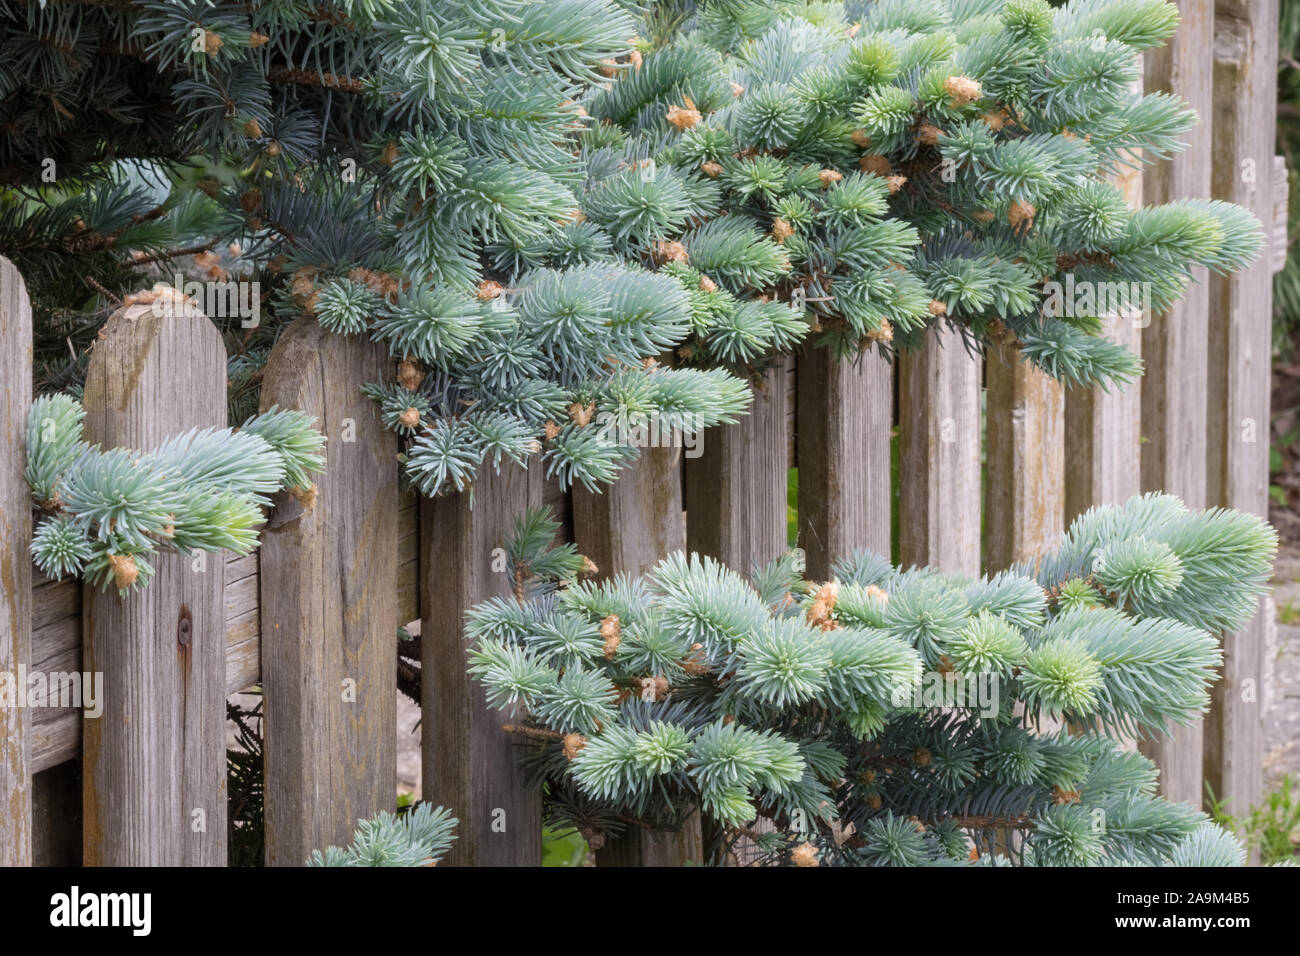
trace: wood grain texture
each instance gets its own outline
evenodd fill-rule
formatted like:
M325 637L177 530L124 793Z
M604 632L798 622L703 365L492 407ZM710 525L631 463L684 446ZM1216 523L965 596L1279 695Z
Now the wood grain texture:
M13 690L15 700L0 703L0 867L32 864L32 740L33 712L16 698L25 692L18 675L31 667L33 602L31 557L29 551L32 530L31 493L23 476L26 462L26 422L32 399L33 338L30 302L21 276L10 261L0 256L0 381L5 384L0 393L0 678Z
M636 577L645 574L666 554L686 548L682 482L681 448L645 448L636 462L621 473L618 481L595 494L579 486L572 489L573 538L580 552L590 558L599 568L598 579L607 579L621 572ZM661 831L631 828L622 836L608 838L594 854L598 866L668 867L703 861L700 824L697 814L679 831Z
M1180 496L1192 509L1206 506L1207 406L1210 308L1206 269L1196 268L1183 297L1168 313L1154 315L1150 325L1140 332L1145 371L1141 384L1141 417L1140 482L1142 491L1165 491ZM1177 92L1197 111L1200 122L1181 138L1189 147L1168 160L1154 160L1142 177L1143 200L1152 204L1190 197L1207 197L1210 193L1212 127L1221 120L1212 107L1212 69L1213 5L1193 0L1181 0L1179 29L1167 46L1147 53L1144 66L1146 91ZM1169 735L1138 741L1139 749L1160 766L1160 791L1166 797L1196 805L1201 804L1202 723L1198 721L1187 727L1175 727Z
M145 589L125 597L84 587L82 668L102 674L103 716L84 720L83 848L86 865L226 865L225 648L223 605L224 556L209 554L201 564L182 555L160 554L152 558L156 574ZM86 440L103 446L151 450L166 438L192 428L226 425L226 356L219 332L202 314L191 308L154 315L149 305L136 305L111 315L93 349L84 392Z
M686 462L687 549L711 556L747 577L755 564L766 564L787 550L786 497L790 418L787 363L783 362L766 372L756 388L750 413L734 424L709 429L704 433L702 455Z
M828 349L806 346L798 358L797 425L797 459L799 463L798 542L805 552L809 578L828 581L833 561L861 547L889 557L891 537L891 495L890 442L893 420L893 372L891 359L874 351L849 359L836 359Z
M1207 502L1267 516L1272 294L1271 257L1267 246L1247 270L1210 280L1211 325ZM1212 197L1241 204L1268 224L1274 211L1272 163L1275 133L1277 0L1220 0L1214 11L1214 107ZM1204 774L1207 782L1233 813L1245 813L1262 798L1262 719L1260 686L1264 675L1264 619L1260 612L1240 632L1225 635L1223 679L1214 689L1214 702L1205 722Z
M980 399L982 357L967 352L958 332L944 326L931 330L921 351L899 356L900 394L900 554L903 565L928 565L949 573L973 575L980 574L981 442Z
M986 360L986 478L984 492L984 569L991 574L1056 547L1063 531L1065 483L1064 394L1060 384L1030 364L1019 360L1017 349L990 347Z
M578 485L571 492L574 539L580 551L596 564L602 577L622 572L635 577L645 574L662 556L686 547L685 517L683 509L682 448L642 448L638 460L621 472L617 481L594 493Z
M396 678L397 588L398 492L395 436L381 424L376 405L359 392L362 384L392 378L392 366L384 346L326 332L314 320L303 318L280 335L268 362L261 394L263 412L273 405L307 411L327 436L325 473L317 477L316 499L308 509L287 493L280 494L262 537L260 586L262 684L264 692L266 864L301 866L316 848L348 845L357 820L396 807Z
M488 708L483 687L466 675L467 647L463 631L464 613L473 605L492 596L510 594L512 585L505 573L493 570L494 550L504 549L514 518L542 501L542 470L534 460L526 470L505 461L499 475L484 467L472 491L472 509L469 494L451 495L423 501L421 514L423 594L421 636L422 682L422 787L424 799L450 808L458 818L457 839L441 865L538 866L541 861L541 801L538 789L527 786L516 757L523 744L501 730L508 717Z

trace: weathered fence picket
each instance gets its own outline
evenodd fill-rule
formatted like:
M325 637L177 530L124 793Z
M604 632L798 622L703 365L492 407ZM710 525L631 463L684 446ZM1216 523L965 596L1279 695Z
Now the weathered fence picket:
M84 718L84 851L88 865L226 865L226 835L224 556L160 554L150 557L156 571L147 588L123 600L111 585L106 593L84 586L82 669L97 676L102 699L102 716ZM226 425L226 369L224 345L216 328L196 309L159 300L118 309L95 342L84 393L86 441L149 451L163 440L193 428Z
M1206 432L1218 426L1214 415L1206 416L1210 302L1207 270L1197 268L1182 300L1164 315L1154 315L1141 340L1146 368L1142 383L1141 487L1145 490L1166 490L1183 498L1191 508L1205 506ZM1180 25L1168 46L1145 54L1144 73L1145 90L1177 92L1197 111L1200 121L1185 137L1189 148L1166 160L1155 160L1143 176L1143 200L1152 204L1182 197L1209 197L1212 161L1211 131L1222 118L1213 111L1212 92L1213 4L1180 1ZM1202 727L1199 720L1188 727L1172 727L1170 735L1139 740L1139 749L1161 766L1160 792L1169 798L1197 805L1201 802ZM1221 313L1215 321L1227 323L1229 316Z
M30 667L32 652L32 565L28 549L32 528L29 490L24 478L27 416L32 397L32 331L31 310L23 279L10 261L0 256L0 381L5 382L0 410L0 596L0 681L9 676L14 695L23 693L15 678ZM32 864L32 796L31 729L34 711L0 695L0 867Z
M1020 360L1017 348L989 349L985 364L987 385L984 500L984 570L996 572L1053 547L1063 531L1065 482L1064 397L1062 386L1048 376Z
M270 865L301 865L315 848L349 844L356 821L396 807L396 635L399 624L396 593L398 554L397 438L379 423L376 406L359 391L362 384L391 378L392 364L383 345L327 334L313 319L300 319L280 336L271 355L262 384L261 407L297 408L313 415L327 439L327 470L317 478L315 494L280 493L261 540L261 675L265 698L264 719L266 861Z
M622 573L634 577L646 573L666 554L686 548L686 535L682 483L682 447L652 447L641 449L638 460L623 472L618 482L595 494L579 486L572 490L573 534L579 550L596 564L598 580ZM597 866L666 867L702 861L704 853L698 813L686 822L679 831L656 831L632 828L618 837L607 837L595 852Z
M891 437L894 407L892 361L874 350L853 360L835 358L825 349L806 347L798 356L797 400L798 542L805 552L809 579L829 580L832 562L858 548L868 548L889 557L891 541Z
M498 475L485 468L473 489L472 509L466 493L423 501L420 519L421 538L422 788L424 799L453 809L460 822L456 839L444 865L541 865L541 794L527 784L516 757L524 739L503 732L502 713L487 708L484 690L466 674L467 648L462 629L464 613L473 605L492 596L510 594L513 583L504 572L504 550L515 517L541 504L543 491L542 467L535 458L526 470L505 461Z
M975 575L980 572L981 454L981 356L968 351L959 333L945 326L930 331L923 351L900 355L900 463L899 544L902 564L929 565L951 573Z
M746 576L755 564L761 565L781 555L788 547L786 500L790 413L786 362L782 362L767 371L757 385L750 413L735 424L706 429L703 439L703 454L686 462L687 543L689 550L713 556Z
M1210 428L1207 494L1210 503L1267 516L1269 468L1268 464L1272 326L1272 261L1265 252L1246 271L1210 281L1211 314L1224 319L1211 325L1211 352L1221 358L1211 365L1209 386ZM1268 226L1273 220L1273 156L1276 113L1241 109L1240 103L1275 103L1278 0L1217 0L1214 21L1214 101L1212 196L1248 207ZM1231 813L1243 814L1259 800L1262 792L1261 747L1263 729L1260 703L1266 621L1259 612L1242 631L1224 636L1224 667L1205 726L1204 764L1196 769L1219 799L1226 800Z

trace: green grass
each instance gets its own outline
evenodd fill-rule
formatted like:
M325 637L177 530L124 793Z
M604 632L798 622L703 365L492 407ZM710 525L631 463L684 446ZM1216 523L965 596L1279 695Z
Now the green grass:
M1300 781L1284 775L1278 787L1266 795L1263 804L1254 807L1244 816L1235 816L1229 813L1226 801L1217 800L1208 784L1206 786L1211 815L1215 822L1229 828L1253 850L1258 848L1261 863L1266 866L1290 861L1300 863Z

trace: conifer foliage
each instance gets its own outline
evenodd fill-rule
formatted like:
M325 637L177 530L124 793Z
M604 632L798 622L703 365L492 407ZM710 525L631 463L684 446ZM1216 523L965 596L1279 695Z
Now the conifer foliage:
M557 825L577 826L594 844L637 823L673 829L698 807L716 834L714 852L721 855L743 842L764 862L804 865L948 865L977 860L985 864L1092 865L1241 862L1241 849L1198 810L1155 797L1156 768L1146 757L1120 747L1118 737L1157 735L1202 713L1222 658L1217 634L1246 622L1268 580L1277 537L1254 515L1223 510L1192 512L1173 496L1152 494L1079 516L1056 553L979 581L925 569L896 569L875 554L857 553L837 563L831 582L802 581L802 556L794 551L746 578L708 558L676 552L643 577L580 583L572 547L550 548L556 525L538 512L519 522L509 554L517 595L485 601L468 612L469 672L484 686L490 706L506 711Z
M1107 176L1132 159L1173 153L1195 116L1176 96L1134 92L1139 56L1172 35L1178 12L1167 0L1077 0L1055 10L1044 0L886 0L842 3L757 0L323 0L0 0L0 248L28 276L38 312L38 380L44 389L77 387L87 346L116 296L188 259L204 277L261 283L264 308L252 328L221 318L231 357L232 425L254 411L259 368L284 324L311 315L332 331L384 340L401 366L397 379L367 389L406 444L405 473L426 494L467 488L480 468L537 455L562 485L607 483L637 454L620 437L644 425L701 428L736 419L750 400L743 379L808 337L842 353L920 343L925 328L946 322L975 344L996 340L1065 382L1123 382L1139 372L1138 358L1098 333L1116 304L1163 310L1180 296L1195 266L1232 272L1256 255L1261 230L1247 211L1220 202L1186 201L1131 212ZM1058 309L1046 282L1091 291Z
M37 398L30 410L26 437L28 452L26 478L40 514L30 548L37 568L53 579L82 576L92 585L124 594L146 586L154 570L149 558L161 550L187 554L225 550L244 555L256 547L269 496L284 489L303 496L312 493L311 475L324 469L323 438L305 413L274 408L245 422L240 429L194 429L167 440L148 453L122 448L102 449L83 440L84 409L74 398L62 393Z
M707 0L667 31L672 39L592 96L587 106L598 125L585 135L594 180L582 209L626 255L653 243L693 294L700 326L683 353L698 362L751 362L794 339L769 307L733 300L760 297L806 309L818 342L846 355L880 342L916 347L928 326L951 324L971 342L1013 344L1021 357L1062 381L1088 385L1130 380L1141 370L1137 356L1099 334L1107 314L1165 310L1180 297L1197 265L1222 274L1252 262L1263 240L1259 224L1247 210L1223 202L1188 200L1131 211L1111 177L1123 168L1179 151L1196 114L1175 95L1136 91L1142 53L1165 43L1178 24L1177 8L1164 0L1074 0L1055 10L1044 0L881 0L871 3L755 3ZM1065 303L1059 287L1081 291Z

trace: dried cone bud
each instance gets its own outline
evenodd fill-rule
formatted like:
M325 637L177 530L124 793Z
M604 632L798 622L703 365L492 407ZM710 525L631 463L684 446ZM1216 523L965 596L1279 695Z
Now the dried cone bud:
M692 644L692 655L683 662L683 670L689 675L695 676L707 672L709 668L703 654L703 644L699 643Z
M864 590L867 595L878 599L887 604L889 598L888 593L882 589L874 585L870 585Z
M137 579L140 573L131 555L108 554L107 560L113 575L114 583L119 590L127 590Z
M883 803L882 799L879 795L873 794L867 799L868 806L873 810L877 810L881 809Z
M576 402L568 405L566 409L571 420L580 427L585 427L590 422L595 410L595 403L591 402L584 406Z
M398 145L396 141L390 141L385 147L381 155L381 158L385 165L392 166L398 157L399 153Z
M723 169L722 164L712 161L706 161L701 164L700 168L705 174L711 178L716 178L722 173Z
M823 189L827 189L830 185L843 179L843 174L834 169L827 168L819 171L818 176L820 182Z
M576 733L571 733L564 736L562 743L563 752L566 759L570 761L574 760L579 752L584 748L587 741L583 735Z
M1006 122L1006 116L1001 112L989 112L981 117L990 130L995 132L1003 129Z
M926 145L936 145L943 131L940 128L930 124L923 124L918 127L916 137L919 142Z
M504 287L499 283L492 280L485 280L478 285L477 290L477 297L482 301L490 301L499 297L504 293Z
M890 194L895 194L908 182L908 177L901 175L891 175L886 178Z
M404 358L398 363L397 378L400 385L410 391L417 390L424 378L422 367L418 360L410 358Z
M302 505L305 510L311 510L314 505L319 490L317 485L313 483L305 487L294 487L288 489L288 493Z
M1013 200L1008 209L1007 218L1010 225L1014 228L1018 228L1023 224L1031 225L1037 209L1030 203L1018 200Z
M951 76L946 79L944 85L945 92L949 95L953 107L964 106L979 98L982 93L981 84L977 81L965 76Z
M546 440L550 441L556 438L561 431L561 427L553 420L548 419L544 425L544 432Z
M615 60L607 58L601 60L598 69L601 75L608 78L614 77L618 72Z
M278 157L281 152L281 147L279 143L272 141L266 148L266 153L273 158Z
M871 139L865 130L859 128L853 131L851 138L853 143L861 149L865 149L869 147Z
M400 424L408 428L415 428L420 423L421 417L419 411L414 407L408 407L400 414L399 419Z
M736 82L730 83L733 97L741 97L745 92L745 88Z
M606 660L613 660L621 641L621 626L618 616L611 614L603 619L601 623L600 632L604 642L603 651Z
M206 54L210 56L215 56L224 44L220 36L213 32L204 30L204 49Z
M584 555L582 568L580 570L580 574L594 575L599 573L599 568L590 558Z
M253 213L259 209L262 203L262 192L258 189L251 189L244 192L240 198L240 204L242 209L247 213Z
M926 748L920 748L913 753L912 758L913 764L919 767L923 767L928 766L931 760L931 754Z
M314 314L319 295L315 281L316 271L311 267L302 267L294 273L291 281L290 288L293 297L308 314Z
M945 303L936 299L932 299L927 307L931 315L938 316L944 315L947 311L947 307Z
M640 51L635 49L630 53L628 58L634 69L638 70L641 68L643 60L643 56Z
M838 595L839 587L838 582L833 581L822 585L814 595L814 599L807 612L806 616L810 625L826 630L834 629L835 623L832 618L832 614Z
M892 170L888 159L886 156L878 154L872 154L861 157L860 161L860 167L863 172L870 173L878 176L885 177L889 176Z
M995 218L995 214L990 210L980 210L973 215L975 219L980 222L987 223L993 221Z
M818 866L818 854L814 845L810 843L804 843L794 849L791 853L791 860L796 867L814 867Z
M1081 794L1077 791L1069 791L1065 790L1059 786L1055 786L1053 792L1053 803L1057 805L1068 804L1079 802Z
M263 33L255 32L251 32L249 38L249 47L255 49L265 45L269 42L269 36Z
M716 291L718 287L716 283L712 279L705 275L702 275L699 281L698 286L699 289L707 293Z
M784 242L789 237L794 234L794 228L783 217L776 217L773 222L771 233L773 240L779 244Z
M670 242L661 240L655 243L653 250L653 256L660 264L672 261L687 262L687 253L683 243L675 241Z
M678 130L683 130L692 128L700 122L702 116L699 110L695 109L688 97L685 107L675 105L670 107L666 114L667 121Z
M259 138L263 135L260 125L256 119L252 118L243 124L243 131L244 135L250 138Z

